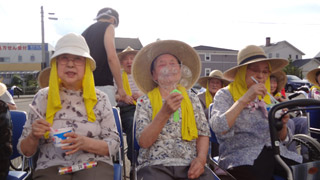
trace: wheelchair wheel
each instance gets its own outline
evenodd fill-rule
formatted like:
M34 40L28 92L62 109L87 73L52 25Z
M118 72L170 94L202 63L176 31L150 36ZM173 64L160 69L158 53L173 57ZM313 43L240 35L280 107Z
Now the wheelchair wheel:
M291 143L294 142L296 142L297 146L297 148L300 148L301 152L303 148L307 149L308 155L308 157L304 156L304 159L305 157L307 161L313 161L320 160L320 144L318 141L311 137L307 135L303 134L297 134L293 136L293 139Z

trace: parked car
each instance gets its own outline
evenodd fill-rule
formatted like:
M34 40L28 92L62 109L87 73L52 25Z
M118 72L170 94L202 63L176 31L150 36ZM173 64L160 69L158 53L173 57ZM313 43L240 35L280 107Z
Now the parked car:
M293 92L293 91L298 89L300 87L305 85L309 87L310 89L311 85L312 84L307 81L308 80L303 80L298 77L294 75L287 75L287 83L285 87L286 92Z

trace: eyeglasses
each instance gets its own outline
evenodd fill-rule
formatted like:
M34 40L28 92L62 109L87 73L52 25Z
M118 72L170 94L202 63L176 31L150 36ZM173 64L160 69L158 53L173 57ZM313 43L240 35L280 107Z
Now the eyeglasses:
M80 56L76 56L60 55L62 56L58 56L57 59L58 63L62 65L65 65L69 63L69 61L73 61L73 63L77 66L81 66L85 64L86 60L86 58Z
M264 74L262 75L267 76L271 73L270 72L269 70L265 70L259 71L261 70L251 68L247 68L247 69L256 74Z

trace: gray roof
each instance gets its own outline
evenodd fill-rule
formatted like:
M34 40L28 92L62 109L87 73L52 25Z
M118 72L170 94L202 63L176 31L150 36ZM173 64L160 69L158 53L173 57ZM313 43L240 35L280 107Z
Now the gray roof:
M297 51L303 55L305 55L302 51L298 49L294 46L288 42L284 40L285 41L280 41L275 43L271 43L270 46L264 46L266 45L260 46L266 51L268 51L270 49L283 43L287 44Z
M136 50L140 50L143 47L139 39L140 38L124 38L116 37L115 40L115 44L117 52L120 52L125 49L129 46L134 49Z
M310 62L312 59L312 58L308 59L302 59L294 60L292 63L293 66L297 67L301 67L306 64Z
M218 51L233 51L237 52L237 50L228 49L220 48L207 46L201 45L199 46L195 46L194 49L197 50L203 50Z

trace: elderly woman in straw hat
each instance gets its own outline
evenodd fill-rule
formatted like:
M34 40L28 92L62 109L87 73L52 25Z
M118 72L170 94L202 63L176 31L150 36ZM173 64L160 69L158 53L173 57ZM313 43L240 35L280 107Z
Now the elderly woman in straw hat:
M32 156L39 150L36 170L32 179L113 179L113 165L111 156L117 152L119 147L119 138L110 104L107 95L96 89L95 90L92 72L95 68L95 62L89 53L89 49L84 39L81 35L71 33L62 37L57 43L55 48L55 52L52 56L50 62L51 67L50 74L49 87L40 89L33 99L28 119L24 127L23 132L18 144L18 148L21 154L29 157ZM71 174L59 175L58 171L60 167L76 165L90 162L93 161L97 162L97 166L93 168L76 172ZM55 132L56 129L72 127L72 131L63 135L68 138L61 141L62 147L58 147L54 145L53 141L49 136L49 131Z
M320 66L317 68L312 70L307 73L307 79L310 80L308 81L314 85L311 88L310 94L310 98L311 98L315 99L320 100Z
M220 144L220 158L219 165L223 168L227 169L236 179L272 179L273 173L286 176L285 171L277 168L272 151L270 149L271 144L268 120L267 115L266 105L271 104L269 93L270 93L270 74L279 70L286 66L289 62L285 59L268 59L261 47L250 45L238 52L238 66L231 68L224 73L224 77L234 81L226 87L219 90L214 98L212 117L209 121L211 127L215 133ZM282 156L288 164L295 164L302 161L302 157L295 153L290 151L281 143L280 147ZM285 144L292 134L288 130L286 124L290 116L287 115L282 118L283 128L278 132L280 140Z
M8 106L10 110L16 110L17 108L16 104L15 104L14 100L9 91L7 91L7 88L5 84L1 82L0 83L0 100L1 100L7 103Z
M225 79L224 80L223 73L219 70L214 70L210 72L209 76L203 77L198 79L198 84L204 88L206 88L206 91L198 94L198 96L199 98L205 113L207 120L208 118L208 110L209 106L213 101L213 99L215 95L218 90L224 87L230 83L231 82Z
M280 93L281 91L285 86L287 81L287 77L285 73L281 70L276 72L275 72L270 75L270 92L279 102L283 102L288 100ZM288 120L287 125L287 127L291 130L292 134L308 134L309 130L308 129L308 122L306 117L292 117L294 118ZM288 147L289 150L297 152L296 151L296 147L294 143Z
M138 100L134 119L136 123L136 138L140 147L138 162L138 179L213 179L212 173L205 167L208 150L210 132L209 127L198 98L195 94L188 91L198 79L201 66L198 54L188 45L182 42L173 40L165 40L152 43L142 48L136 56L133 65L133 76L136 84L145 95L141 96Z
M39 87L42 88L48 87L49 85L49 79L50 75L51 67L48 67L46 68L41 71L40 72L37 79Z
M132 161L132 137L133 123L133 119L136 107L136 102L138 98L142 95L144 95L142 93L135 84L131 71L131 69L134 58L138 51L128 46L127 48L120 53L118 55L122 69L122 81L124 89L127 95L125 98L121 99L120 98L118 94L116 95L117 105L120 109L120 113L123 131L126 133L126 137L128 146L127 156L130 161Z

